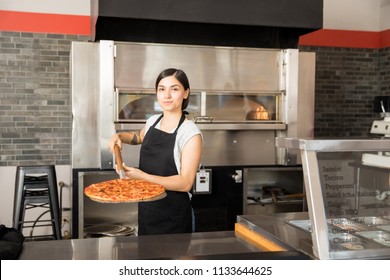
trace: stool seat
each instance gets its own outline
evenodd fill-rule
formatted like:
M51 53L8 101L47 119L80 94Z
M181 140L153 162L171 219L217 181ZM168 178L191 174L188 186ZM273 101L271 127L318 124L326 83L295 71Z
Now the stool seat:
M24 228L46 227L49 226L52 228L52 235L38 236L40 238L61 239L61 216L58 196L56 172L54 165L49 165L45 166L17 166L15 185L14 209L13 216L13 227L22 232ZM42 208L42 212L40 216L34 220L25 220L26 211L35 208ZM40 218L48 212L50 215L50 219L42 219ZM35 238L31 235L31 239Z

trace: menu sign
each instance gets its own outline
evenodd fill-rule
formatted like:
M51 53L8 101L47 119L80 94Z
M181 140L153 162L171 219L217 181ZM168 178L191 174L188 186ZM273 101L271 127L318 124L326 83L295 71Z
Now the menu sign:
M356 192L354 176L354 170L348 165L348 161L328 160L318 161L321 165L319 167L320 177L325 205L326 217L338 217L348 215L355 214L355 200Z
M319 172L325 206L326 215L328 218L350 216L355 216L359 215L359 209L364 206L367 209L369 205L375 203L377 194L376 190L372 189L372 170L368 170L361 163L357 163L351 159L327 159L323 160L319 160ZM365 176L370 174L371 176Z

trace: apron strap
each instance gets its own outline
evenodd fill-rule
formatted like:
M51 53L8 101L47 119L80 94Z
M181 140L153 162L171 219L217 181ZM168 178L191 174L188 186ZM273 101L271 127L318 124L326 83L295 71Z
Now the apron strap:
M185 119L186 118L184 113L183 113L180 120L178 125L174 132L175 134L179 128L184 121Z
M153 127L155 127L160 120L162 119L163 115L162 113L160 116L155 122L152 126Z
M175 133L176 133L178 129L184 121L185 119L185 114L183 113L180 120L178 125L174 132ZM157 124L163 117L163 115L162 113L151 127L153 127L154 128Z

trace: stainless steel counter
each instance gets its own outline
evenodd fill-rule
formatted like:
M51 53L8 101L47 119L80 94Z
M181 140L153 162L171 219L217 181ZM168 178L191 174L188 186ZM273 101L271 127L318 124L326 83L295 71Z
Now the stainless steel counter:
M186 234L174 234L168 235L112 237L94 238L52 241L43 241L25 242L21 253L18 259L25 260L50 260L88 260L153 259L307 259L307 256L297 251L293 250L282 252L270 252L264 251L235 236L234 231L223 231L221 232L210 232Z

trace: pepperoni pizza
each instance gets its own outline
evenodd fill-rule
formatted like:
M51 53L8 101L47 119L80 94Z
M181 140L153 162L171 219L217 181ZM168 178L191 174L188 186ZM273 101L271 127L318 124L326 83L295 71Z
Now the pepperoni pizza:
M116 179L108 181L97 183L91 185L84 189L84 193L90 198L95 201L100 202L112 203L131 202L139 202L157 199L161 198L165 196L165 190L163 186L143 180L121 179Z

